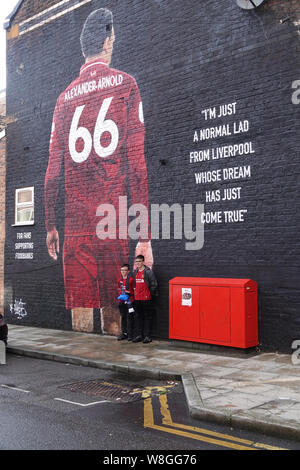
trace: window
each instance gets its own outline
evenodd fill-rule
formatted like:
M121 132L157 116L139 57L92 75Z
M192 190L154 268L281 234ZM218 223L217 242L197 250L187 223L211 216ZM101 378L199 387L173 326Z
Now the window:
M15 225L32 225L34 222L34 187L26 187L28 188L16 189L15 200Z

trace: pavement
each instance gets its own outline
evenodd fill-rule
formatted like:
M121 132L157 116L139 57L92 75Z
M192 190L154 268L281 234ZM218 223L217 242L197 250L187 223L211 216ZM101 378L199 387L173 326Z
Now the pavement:
M300 440L300 364L293 364L292 355L266 352L235 350L228 348L187 343L182 341L154 340L148 344L117 341L116 337L93 334L14 325L9 325L9 332L7 353L10 353L115 371L129 375L153 378L162 380L169 379L182 381L191 418L227 425L231 427L249 430L288 439Z

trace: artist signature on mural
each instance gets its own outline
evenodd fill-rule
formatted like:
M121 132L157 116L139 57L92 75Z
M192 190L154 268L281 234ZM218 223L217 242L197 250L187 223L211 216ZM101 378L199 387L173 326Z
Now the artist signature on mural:
M22 319L28 315L28 314L25 308L26 303L22 301L22 299L18 300L15 300L13 304L10 304L10 311L11 313L16 315L17 319Z

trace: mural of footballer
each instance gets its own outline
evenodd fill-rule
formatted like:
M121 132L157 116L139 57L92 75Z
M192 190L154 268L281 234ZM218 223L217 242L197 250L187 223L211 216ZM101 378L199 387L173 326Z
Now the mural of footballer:
M141 98L135 79L131 76L110 66L115 37L112 11L102 8L93 11L87 18L83 27L80 39L82 52L85 60L79 75L58 98L54 111L49 151L49 160L45 180L45 221L47 233L46 243L49 255L56 261L60 248L55 216L61 170L64 166L65 208L65 232L63 252L63 262L66 308L72 311L73 330L92 332L93 328L93 308L100 309L102 332L109 334L120 334L120 317L116 302L116 288L121 265L129 259L129 240L124 237L99 239L96 233L96 228L99 218L96 214L99 204L111 204L118 211L120 196L129 196L132 204L144 204L148 209L148 185L144 151L145 131ZM148 267L153 265L151 242L149 238L139 240L134 254L144 254Z

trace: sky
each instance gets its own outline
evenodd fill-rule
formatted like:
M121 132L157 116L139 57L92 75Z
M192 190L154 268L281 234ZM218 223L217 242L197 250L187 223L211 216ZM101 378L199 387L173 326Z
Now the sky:
M18 2L18 0L1 0L0 17L0 91L6 88L6 32L3 28L3 24L5 19L13 10L15 6Z

